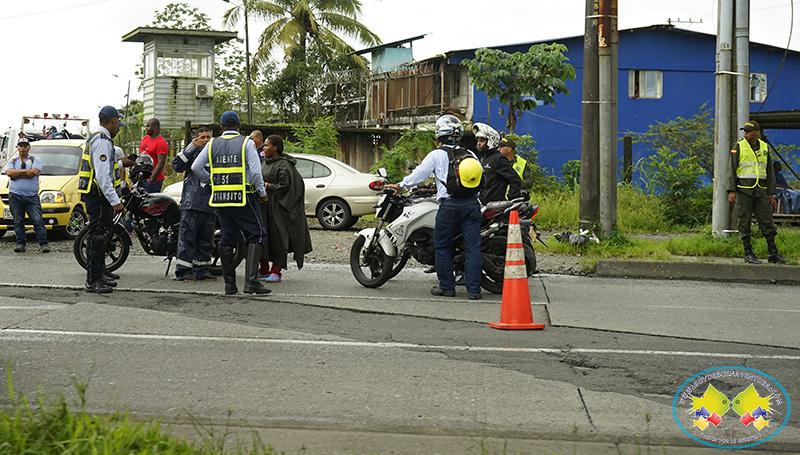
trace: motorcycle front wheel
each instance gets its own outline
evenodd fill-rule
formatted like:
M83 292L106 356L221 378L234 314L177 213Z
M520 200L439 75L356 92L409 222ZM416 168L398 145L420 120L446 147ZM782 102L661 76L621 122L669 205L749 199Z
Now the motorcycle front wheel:
M115 224L112 230L111 238L105 253L105 268L109 271L114 271L120 268L124 264L128 257L130 252L131 242L130 237L124 227ZM88 262L86 255L86 244L88 233L88 224L79 232L74 241L73 248L74 255L78 263L86 270Z
M371 253L367 253L368 246L366 237L359 235L351 247L350 258L350 265L352 273L358 282L362 285L369 288L376 288L381 286L392 277L394 261L394 257L386 255L382 247L378 243Z

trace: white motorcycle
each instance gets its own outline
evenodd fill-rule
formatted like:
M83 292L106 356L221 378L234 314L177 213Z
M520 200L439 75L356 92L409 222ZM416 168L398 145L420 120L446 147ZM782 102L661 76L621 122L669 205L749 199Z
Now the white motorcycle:
M406 195L396 194L390 189L386 190L376 206L376 216L379 220L378 227L361 230L351 248L350 259L351 270L357 281L365 287L377 288L399 273L411 256L422 265L434 265L433 233L438 205L435 200L436 189L426 186L415 188ZM518 211L528 274L536 273L536 259L530 235L531 228L537 239L543 243L532 219L538 213L539 207L521 199L493 202L482 207L481 236L481 255L483 260L481 286L489 292L502 293L507 242L508 216L512 210ZM454 270L464 270L465 253L460 235L453 241L454 249L453 254Z

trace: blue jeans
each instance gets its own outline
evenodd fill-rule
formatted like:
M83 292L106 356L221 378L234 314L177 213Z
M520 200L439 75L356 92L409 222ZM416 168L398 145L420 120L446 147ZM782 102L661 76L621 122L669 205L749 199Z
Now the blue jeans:
M776 197L783 200L785 209L789 214L797 212L800 207L800 190L796 190L787 188L778 188L777 190Z
M25 218L26 212L30 222L34 228L39 244L43 247L48 245L46 229L44 224L40 199L38 195L32 196L24 196L11 193L9 196L9 207L13 217L14 228L17 244L26 246L26 239Z
M163 185L163 179L162 181L150 182L146 180L142 182L143 188L149 193L160 193Z
M481 295L480 285L482 261L480 250L481 243L480 234L480 225L481 217L480 206L476 197L460 199L453 198L444 200L440 203L436 218L434 233L435 265L440 288L445 293L455 292L455 279L453 273L453 259L452 255L453 239L459 231L463 234L466 255L465 262L465 276L466 288L469 295Z

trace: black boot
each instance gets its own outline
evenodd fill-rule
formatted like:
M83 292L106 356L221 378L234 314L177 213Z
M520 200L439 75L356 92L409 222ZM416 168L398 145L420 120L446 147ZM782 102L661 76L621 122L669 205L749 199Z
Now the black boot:
M769 257L768 255L768 262L771 263L783 264L787 263L787 259L783 257L783 256L779 254L773 238L768 240L767 239Z
M222 266L223 276L225 284L225 294L229 295L238 293L238 289L236 283L236 268L234 262L234 252L233 247L227 246L218 246Z
M244 293L249 294L267 294L271 292L271 290L267 289L259 282L258 275L259 261L261 257L262 250L262 246L258 244L247 244L246 259L246 278L244 290Z
M755 254L753 253L751 245L749 242L744 242L744 253L745 251L744 259L746 263L756 264L760 264L761 262Z

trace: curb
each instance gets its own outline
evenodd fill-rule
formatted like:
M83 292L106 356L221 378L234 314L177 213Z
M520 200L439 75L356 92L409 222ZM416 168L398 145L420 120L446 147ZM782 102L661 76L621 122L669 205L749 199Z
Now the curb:
M800 284L800 267L766 264L761 265L690 262L608 260L607 260L598 260L594 276L603 277L613 277L680 280L716 281L729 282L742 282L766 284L776 284L793 285Z

